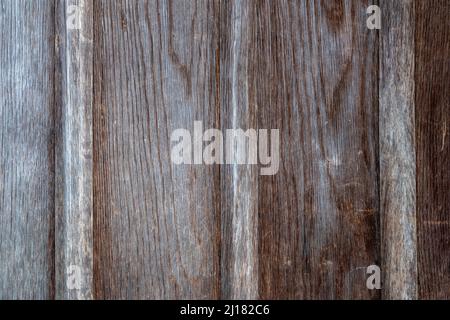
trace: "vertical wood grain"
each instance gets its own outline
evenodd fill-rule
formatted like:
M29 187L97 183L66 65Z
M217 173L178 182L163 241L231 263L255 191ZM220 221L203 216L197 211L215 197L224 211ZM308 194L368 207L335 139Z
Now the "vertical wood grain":
M92 154L93 150L92 133L93 59L93 0L62 0L57 2L57 20L58 32L57 45L59 59L57 85L58 109L57 124L56 175L57 179L56 204L56 299L74 299L81 300L93 298L93 213Z
M450 100L448 87L450 70L450 2L445 0L116 0L0 0L0 299L378 299L450 299ZM171 163L171 134L176 128L193 132L195 121L201 121L205 129L280 129L280 168L275 176L262 176L256 165L176 165ZM366 289L367 266L380 264L384 281L382 292ZM367 6L380 4L383 28L379 31L366 28Z
M372 2L359 0L321 1L310 1L251 1L252 41L250 50L254 55L250 69L250 80L258 111L258 124L260 128L279 128L281 132L281 157L280 172L274 177L259 177L259 239L260 297L264 299L363 299L378 298L378 294L366 289L366 269L370 265L379 263L378 122L378 32L366 28L366 9Z
M221 287L222 298L229 299L258 299L258 284L259 280L258 265L258 181L259 169L254 165L233 164L221 167L221 190L222 194L221 203L222 215L221 219L222 231ZM255 58L252 53L251 26L251 15L252 1L222 1L220 9L220 76L221 128L224 133L229 129L258 129L257 118L257 107L253 100L253 93L248 72L251 64L251 60ZM246 152L241 149L235 152Z
M54 45L54 2L45 0L1 0L0 5L0 200L0 299L48 299L54 296L54 236L54 66L55 62Z
M416 65L415 80L415 101L417 152L417 215L418 247L418 271L419 299L450 299L450 294L450 145L449 138L450 116L450 92L449 88L450 60L450 25L448 17L450 10L450 2L443 0L415 1L415 61Z
M192 132L195 120L202 121L205 129L219 127L217 76L218 69L218 1L105 1L96 1L95 13L96 19L95 79L94 146L95 284L96 298L211 299L218 298L220 293L220 201L219 170L213 166L173 165L170 158L171 147L170 138L173 130L183 128Z
M381 206L382 246L383 297L387 299L417 299L417 254L416 231L416 176L415 141L414 96L414 2L410 0L394 1L381 1L382 25L380 40L380 156Z

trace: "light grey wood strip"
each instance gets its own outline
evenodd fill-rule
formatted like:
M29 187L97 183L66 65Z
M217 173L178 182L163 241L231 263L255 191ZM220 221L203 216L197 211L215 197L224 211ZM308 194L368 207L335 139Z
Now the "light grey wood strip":
M382 270L384 275L383 288L383 298L390 299L417 299L416 208L416 185L414 91L414 11L413 0L404 0L398 1L382 0L380 4L382 12L382 27L380 35L380 166L381 192L380 203L382 227Z
M93 47L93 0L66 0L58 2L58 41L57 46L60 59L60 66L58 95L61 99L59 105L59 119L58 138L56 158L57 162L57 186L56 237L56 299L93 299L93 229L92 146Z
M0 0L0 7L0 299L50 299L53 295L53 266L54 184L53 102L54 98L54 6L51 0Z
M259 282L258 265L258 182L259 168L254 165L233 164L225 166L221 169L222 199L221 205L222 213L222 274L221 288L223 299L257 299ZM221 3L221 36L220 65L221 87L220 93L221 101L221 111L222 133L228 129L257 130L257 107L252 101L249 72L251 43L251 23L250 16L251 2L237 0ZM235 146L236 154L247 155L247 150L238 149L248 145Z

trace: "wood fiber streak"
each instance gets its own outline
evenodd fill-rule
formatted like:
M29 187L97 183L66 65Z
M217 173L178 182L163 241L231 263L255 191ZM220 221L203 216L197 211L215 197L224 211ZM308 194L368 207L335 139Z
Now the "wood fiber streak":
M54 261L54 128L54 66L55 62L54 45L54 2L45 0L1 0L0 5L0 200L0 299L48 299L53 297Z
M94 265L96 298L140 299L149 298L191 299L218 298L220 294L220 173L214 166L173 165L170 158L171 145L170 136L175 129L184 128L192 132L195 119L203 122L204 129L220 127L217 78L218 44L218 1L104 1L95 1L95 51L94 166Z
M380 262L379 251L378 119L378 32L366 28L366 10L372 1L349 0L331 1L249 1L250 41L250 51L253 55L248 71L249 87L258 111L258 127L263 128L279 128L281 137L281 157L280 170L276 176L259 177L259 287L260 297L264 299L364 299L379 298L378 293L366 289L366 267Z
M450 2L445 0L415 1L415 61L416 65L415 80L415 98L417 157L417 201L418 275L419 299L450 299L450 294L450 129L450 92L449 88L450 62L450 25L448 17L450 10Z
M383 16L380 34L380 162L381 197L380 201L381 209L382 269L384 277L383 284L383 298L390 299L417 299L417 255L416 232L416 174L415 151L414 83L414 2L410 0L393 1L385 0L380 2Z
M222 228L222 253L221 278L222 298L229 299L258 299L258 234L257 230L258 222L258 168L254 165L225 165L221 170L222 214L221 222ZM254 57L252 53L252 41L250 33L251 20L250 11L252 1L222 1L220 9L220 78L221 126L223 133L228 129L257 129L257 107L254 101L248 70ZM245 152L240 149L236 152Z
M62 0L57 2L57 46L59 60L57 78L57 114L56 176L58 188L56 190L56 238L55 242L56 254L56 299L74 299L81 300L93 298L93 216L92 209L93 205L92 160L93 145L92 140L93 59L93 2L85 0ZM76 278L76 283L70 280Z

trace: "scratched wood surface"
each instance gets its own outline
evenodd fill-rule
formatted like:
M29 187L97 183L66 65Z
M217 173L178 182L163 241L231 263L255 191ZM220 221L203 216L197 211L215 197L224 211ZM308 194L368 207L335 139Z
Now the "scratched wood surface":
M450 299L450 202L449 81L450 55L449 2L444 0L278 0L117 0L0 0L0 299ZM203 129L280 129L280 167L276 176L260 176L260 167L249 165L176 165L171 162L172 132L181 128L193 132L195 121L201 121ZM366 289L367 266L377 264L382 269L382 291ZM367 8L374 3L381 7L382 27L379 31L366 28Z

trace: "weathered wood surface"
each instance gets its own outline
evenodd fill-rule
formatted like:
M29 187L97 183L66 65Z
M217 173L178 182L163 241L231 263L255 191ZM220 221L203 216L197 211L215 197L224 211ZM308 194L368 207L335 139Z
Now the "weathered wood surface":
M414 64L414 1L410 0L395 1L383 0L380 5L383 14L382 27L380 34L380 90L379 94L380 112L379 122L380 140L380 201L382 257L383 283L383 298L390 299L417 299L417 253L416 230L416 176L415 141Z
M367 29L365 11L370 1L262 1L252 6L252 48L256 51L251 70L258 110L259 127L281 128L281 150L282 160L279 173L273 177L259 177L259 193L260 297L266 299L368 299L378 297L377 293L366 289L366 267L379 263L378 221L379 213L377 170L378 166L378 59L378 46L377 33Z
M196 120L202 121L205 129L219 127L217 68L218 52L218 1L105 1L96 1L95 7L97 43L95 61L94 156L95 273L95 289L97 298L139 299L170 298L214 299L220 297L220 198L219 171L213 166L191 165L173 165L170 159L172 131L182 128L192 131Z
M448 17L450 10L450 2L445 0L434 0L430 1L415 1L415 8L416 23L415 28L415 101L417 152L417 207L418 269L418 293L420 299L450 299L450 139L449 135L450 119L450 23Z
M221 171L221 223L222 227L221 242L221 297L228 299L255 299L259 296L258 247L258 181L259 169L254 165L239 165L235 164L224 166ZM220 115L222 131L229 129L241 129L245 130L258 128L257 118L258 107L255 101L255 94L254 87L249 76L255 51L251 32L252 6L250 1L222 1L220 9L220 94Z
M75 299L185 299L261 299L379 299L450 298L449 157L449 45L448 1L442 0L294 0L194 0L97 0L0 0L0 298ZM258 166L234 165L176 165L171 163L171 132L182 127L192 132L195 120L202 121L204 128L281 129L281 161L277 176L260 176ZM368 291L366 268L374 263L382 267L383 291ZM379 3L382 11L382 30L367 29L367 6ZM72 21L73 5L80 9L78 20Z
M84 0L62 0L56 2L56 22L57 30L56 47L59 60L57 65L57 85L55 86L57 111L56 176L57 181L56 196L55 226L56 234L55 248L56 274L56 299L93 299L93 171L92 113L93 93L93 2Z
M54 1L28 0L1 0L0 5L0 239L0 299L48 299L54 296L54 185L54 70L55 66L54 41Z

